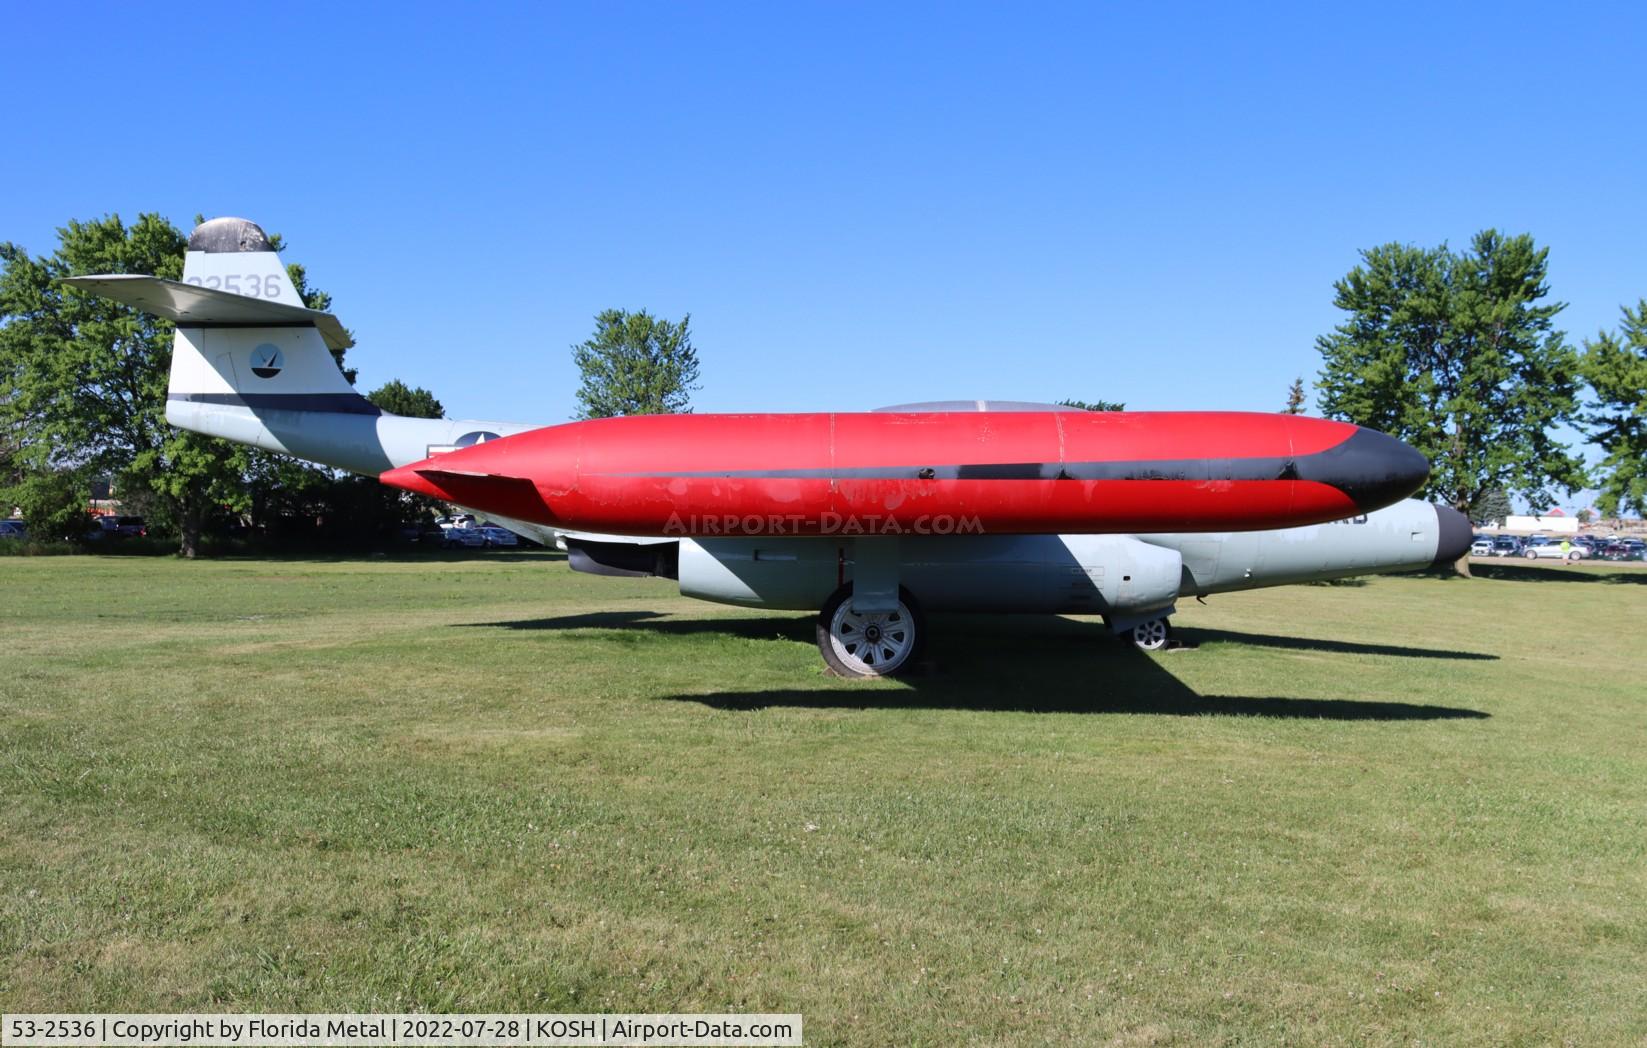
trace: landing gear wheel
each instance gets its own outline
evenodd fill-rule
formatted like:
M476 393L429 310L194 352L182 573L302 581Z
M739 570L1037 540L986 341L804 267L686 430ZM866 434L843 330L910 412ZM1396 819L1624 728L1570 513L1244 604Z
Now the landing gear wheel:
M860 613L851 608L852 585L845 585L838 589L825 604L817 619L816 633L819 650L829 670L841 677L880 677L898 674L912 666L924 643L925 621L918 604L907 590L900 586L898 608L884 613Z
M1167 647L1171 633L1167 618L1159 618L1138 625L1126 632L1126 637L1131 644L1139 650L1148 652L1159 651Z

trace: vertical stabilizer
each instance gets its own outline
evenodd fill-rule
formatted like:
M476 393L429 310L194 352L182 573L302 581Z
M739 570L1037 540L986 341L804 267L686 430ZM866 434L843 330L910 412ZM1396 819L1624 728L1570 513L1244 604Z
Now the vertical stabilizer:
M379 411L358 394L342 374L320 331L313 324L179 319L168 393L168 419L182 427L228 436L197 424L206 420L202 408L227 406L266 410L325 411L376 415ZM279 305L303 307L283 264L260 227L245 219L221 218L202 223L191 235L185 260L184 283Z
M359 394L342 373L332 351L353 345L349 335L333 315L305 308L272 243L257 224L240 218L219 218L200 224L189 237L182 282L132 274L68 277L63 282L173 320L176 325L166 407L166 419L177 427L373 476L449 449L533 427L490 421L405 418L385 413Z
M190 234L185 258L183 282L293 306L304 305L271 243L261 228L249 220L225 217L205 221Z

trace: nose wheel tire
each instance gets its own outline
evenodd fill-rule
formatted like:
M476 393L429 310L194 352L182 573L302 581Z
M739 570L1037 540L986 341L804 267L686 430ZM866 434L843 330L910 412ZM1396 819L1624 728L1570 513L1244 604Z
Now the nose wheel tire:
M917 603L907 590L900 588L897 609L884 612L866 613L856 611L851 605L852 586L848 585L836 590L819 613L816 628L818 648L829 670L841 677L879 677L896 675L913 665L924 643L925 621Z
M1164 650L1167 646L1171 635L1170 627L1166 618L1160 618L1137 625L1126 632L1126 638L1138 650L1149 652Z

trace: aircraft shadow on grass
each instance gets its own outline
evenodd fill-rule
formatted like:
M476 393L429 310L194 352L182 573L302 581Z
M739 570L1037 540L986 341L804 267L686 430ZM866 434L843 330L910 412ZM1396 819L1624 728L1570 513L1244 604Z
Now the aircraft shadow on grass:
M1216 714L1351 721L1483 719L1490 715L1468 708L1378 700L1200 695L1168 671L1173 658L1195 658L1192 654L1151 657L1132 651L1098 624L1044 616L937 616L922 666L899 680L900 689L846 686L667 695L665 701L693 702L723 710L752 711L775 707L862 709L876 708L972 710L985 712L1126 713L1183 716ZM675 618L641 609L467 625L518 630L638 630L673 636L712 634L758 640L814 641L813 618L772 616ZM1180 630L1186 645L1218 642L1336 653L1424 659L1492 660L1497 656L1472 652L1304 639L1206 629Z
M1470 566L1473 577L1508 581L1624 584L1647 585L1647 566L1619 566L1610 571L1586 570L1610 564L1606 561L1585 561L1585 568L1573 568L1548 562L1517 561L1506 559L1502 561L1473 561ZM1453 574L1449 573L1441 577L1468 582Z
M224 555L221 560L231 563L264 562L304 564L357 564L363 561L386 563L446 563L469 562L508 563L563 563L567 555L554 550L532 549L509 550L476 548L447 550L415 549L362 555L355 552L262 552Z

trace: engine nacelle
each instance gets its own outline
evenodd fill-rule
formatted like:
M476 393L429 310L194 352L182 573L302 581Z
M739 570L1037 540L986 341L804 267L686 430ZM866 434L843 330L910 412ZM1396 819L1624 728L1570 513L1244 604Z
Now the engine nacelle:
M1019 536L907 536L899 538L900 581L929 612L959 612L1101 614L1124 620L1172 606L1183 575L1180 553L1124 535L1023 535ZM682 595L723 604L814 611L843 583L852 579L854 562L853 540L774 538L701 538L681 541L678 569Z
M1414 569L1453 561L1467 549L1472 535L1468 519L1452 509L1410 500L1379 511L1324 525L1268 531L1131 535L986 535L902 536L892 539L757 537L672 540L570 535L565 538L573 569L604 574L678 576L683 595L728 604L798 610L820 609L835 590L853 577L855 541L897 541L900 580L929 611L1102 614L1118 629L1165 612L1181 593L1201 595L1311 580Z

